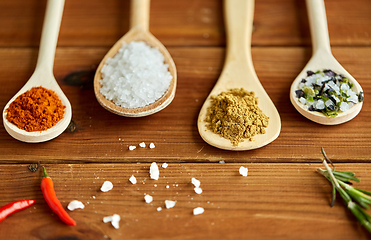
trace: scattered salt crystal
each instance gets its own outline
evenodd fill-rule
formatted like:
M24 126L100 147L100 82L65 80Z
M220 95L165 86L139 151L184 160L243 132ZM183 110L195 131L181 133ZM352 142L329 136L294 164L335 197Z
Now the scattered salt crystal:
M74 200L70 202L67 207L70 211L72 211L76 209L84 209L85 206L84 205L81 201L75 200Z
M169 186L169 185L167 185L166 187L168 190Z
M107 192L111 190L112 190L113 186L113 184L109 181L105 181L102 186L100 190L103 192Z
M129 179L129 180L132 184L136 184L137 182L137 180L133 174Z
M142 141L139 145L140 147L145 148L146 146L147 145L143 142Z
M153 201L153 197L149 195L145 195L145 197L144 198L146 203L151 203Z
M159 178L159 169L156 163L157 162L153 162L150 167L150 177L151 179L158 180Z
M169 200L165 200L165 205L167 209L173 208L175 206L176 202L176 201Z
M242 165L239 170L239 172L242 176L246 177L248 174L248 168L243 167Z
M163 163L162 166L162 168L167 168L168 166L168 164L167 163Z
M135 147L137 146L129 146L129 150L131 151L137 148Z
M116 229L120 228L119 227L119 222L121 218L120 217L118 214L113 214L112 216L108 216L103 218L103 221L104 223L111 222L112 226Z
M158 48L153 48L142 41L133 41L128 44L124 43L115 56L106 60L105 64L102 69L102 78L100 82L102 85L100 91L107 99L124 108L134 108L143 107L154 102L162 96L168 88L173 77L168 70L169 65L164 63L165 58Z
M202 193L202 189L200 187L196 187L195 189L194 187L194 191L198 194L201 194Z
M154 149L152 148L156 148L155 147L154 143L150 143L149 148Z
M193 185L197 188L199 188L201 183L200 182L200 181L194 178L192 178L191 181Z
M158 207L157 209L158 213L160 211L162 211L162 207Z
M194 208L193 211L193 215L199 215L203 213L204 213L204 208L200 207L196 207L198 208Z
M221 164L224 164L225 162L226 161L222 160L218 162Z

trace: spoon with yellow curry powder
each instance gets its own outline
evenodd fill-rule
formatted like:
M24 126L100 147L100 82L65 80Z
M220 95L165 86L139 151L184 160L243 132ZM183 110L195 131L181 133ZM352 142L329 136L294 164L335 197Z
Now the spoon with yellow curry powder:
M226 22L227 44L227 52L223 70L219 79L209 95L200 111L198 119L198 129L201 136L208 144L221 149L238 151L256 149L264 146L275 140L279 135L281 127L281 121L277 110L261 84L256 74L252 63L251 50L251 42L252 26L254 10L254 0L224 0L224 11ZM228 103L235 102L235 106L228 106ZM249 110L251 114L245 114ZM229 116L229 119L222 116ZM256 136L251 135L257 132ZM215 118L219 115L220 119Z
M20 141L32 143L44 142L52 139L60 135L68 126L71 120L72 114L71 105L56 81L53 74L53 70L54 58L63 11L64 4L64 0L48 0L46 10L41 38L40 46L37 64L34 72L30 79L27 82L13 98L8 102L3 111L3 121L5 129L11 136ZM48 101L52 99L52 96L57 95L56 100L61 103L57 105L49 107L49 105L45 111L51 111L62 110L54 108L63 108L64 113L60 120L58 120L54 126L42 131L27 131L20 128L7 120L7 110L12 103L20 96L22 96L31 89L41 89L43 93L41 95Z

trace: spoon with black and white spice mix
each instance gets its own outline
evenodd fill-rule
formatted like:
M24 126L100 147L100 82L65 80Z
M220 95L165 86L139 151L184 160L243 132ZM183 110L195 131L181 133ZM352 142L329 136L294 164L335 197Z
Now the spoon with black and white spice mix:
M278 111L261 84L255 72L252 61L251 50L251 38L253 25L254 7L254 0L224 0L224 12L226 24L227 42L227 49L226 58L222 73L214 87L207 98L200 111L197 123L200 136L209 144L213 146L221 149L239 151L246 150L250 150L262 147L272 142L279 136L281 128L281 121ZM269 123L265 134L259 134L254 136L252 141L246 140L240 143L236 146L232 145L231 141L209 130L205 121L207 114L207 109L212 105L211 96L216 95L233 88L243 88L248 91L253 91L259 102L258 106L265 115L269 117Z
M339 112L337 116L333 117L327 116L320 112L314 111L309 111L299 100L296 93L299 85L307 75L307 71L315 71L319 70L330 69L334 72L342 75L349 79L353 86L352 89L355 93L364 93L360 85L342 66L335 58L332 54L330 45L324 1L322 0L306 0L307 9L308 11L313 49L312 57L302 71L292 83L290 91L290 98L291 102L298 112L302 114L305 117L317 123L325 125L337 125L348 121L354 118L361 110L363 103L362 101L357 103L347 110L343 112Z
M96 98L102 107L115 114L127 117L141 117L150 115L158 112L170 104L174 98L177 82L177 74L174 62L170 54L161 42L149 32L149 22L150 0L131 0L130 30L120 39L115 43L102 60L97 69L94 79L94 89ZM112 58L117 54L119 49L122 47L123 43L129 43L133 41L143 41L151 47L156 48L161 52L165 59L164 62L169 65L168 70L173 77L167 90L162 96L153 103L150 104L143 107L133 108L125 108L117 105L113 102L107 99L100 91L102 86L100 82L102 75L101 71L108 58Z
M41 38L37 64L34 72L31 77L27 82L13 97L5 106L3 112L3 121L5 129L11 136L20 141L32 143L44 142L52 139L63 133L70 123L72 116L72 109L69 101L59 86L53 74L53 68L55 53L64 6L64 0L48 0L47 3ZM6 110L13 101L20 95L31 89L33 87L37 87L41 86L47 89L54 91L60 99L65 107L65 112L63 118L54 126L46 130L42 131L28 132L18 127L6 119Z

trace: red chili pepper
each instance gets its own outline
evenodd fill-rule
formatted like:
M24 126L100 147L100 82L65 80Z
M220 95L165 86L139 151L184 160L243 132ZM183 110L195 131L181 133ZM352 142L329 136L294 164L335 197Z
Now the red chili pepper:
M15 201L11 203L5 205L0 208L0 222L2 221L8 216L16 212L26 208L34 204L37 201L28 199L29 200L21 200Z
M52 179L48 176L46 172L45 167L43 167L43 178L41 182L41 189L43 193L44 198L49 206L59 217L62 221L68 225L75 226L76 222L71 218L62 206L56 195L54 188L54 185Z

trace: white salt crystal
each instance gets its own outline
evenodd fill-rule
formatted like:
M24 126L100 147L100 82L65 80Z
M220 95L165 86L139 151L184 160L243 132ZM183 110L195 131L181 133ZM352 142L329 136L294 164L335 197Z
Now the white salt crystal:
M137 146L129 146L129 150L131 151L137 148L135 147Z
M102 75L100 82L103 85L100 91L107 99L112 101L117 105L127 108L134 108L143 107L154 102L162 96L167 90L173 77L168 70L168 65L164 63L165 58L157 48L153 48L141 41L139 42L133 41L128 44L124 43L117 54L112 58L107 59L105 64L101 71Z
M136 184L137 182L137 180L133 174L129 179L129 180L132 184Z
M194 187L194 191L198 194L201 194L202 193L202 189L200 187L196 187L195 189Z
M118 214L114 214L113 216L108 216L103 218L103 221L104 223L111 222L112 226L116 229L120 228L119 227L119 222L121 218L120 217Z
M330 106L333 105L333 103L330 99L326 101L325 104L328 108Z
M167 163L163 163L162 166L162 168L167 168L168 166L168 164Z
M149 195L145 195L144 198L146 203L151 203L153 201L153 197Z
M70 211L72 211L76 209L84 209L85 206L84 205L81 201L75 200L74 200L70 202L67 207Z
M113 184L109 181L105 181L102 186L100 190L103 192L107 192L113 189Z
M324 101L322 100L318 100L317 104L316 104L315 108L320 110L325 108Z
M157 210L158 212L162 210L162 207L158 207Z
M226 161L222 160L218 162L221 164L225 164L225 162Z
M158 180L159 178L159 169L156 163L157 162L153 162L150 167L150 177L151 179Z
M348 103L344 102L343 101L340 105L340 110L343 111L343 112L348 110L350 106L349 105Z
M199 215L203 213L204 213L204 208L200 207L195 208L193 210L193 214L195 215Z
M152 148L156 148L155 147L154 143L150 143L149 148L154 149Z
M303 97L302 97L298 99L300 100L299 101L303 104L304 104L308 101Z
M140 147L145 148L146 146L145 142L141 142L139 145Z
M191 182L196 188L199 188L201 183L200 182L200 181L194 178L193 179L192 177Z
M242 176L246 177L248 174L248 168L246 168L242 166L239 168L239 172Z
M173 208L175 206L176 202L177 201L165 200L165 205L167 209Z
M169 185L167 185L166 188L169 189Z

